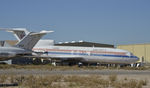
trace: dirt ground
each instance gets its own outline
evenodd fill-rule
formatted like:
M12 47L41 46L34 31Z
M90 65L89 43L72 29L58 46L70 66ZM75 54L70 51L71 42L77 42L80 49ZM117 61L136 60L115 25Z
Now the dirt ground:
M20 80L20 77L19 80L20 81L26 81L21 83L29 83L31 82L26 82L29 81L34 82L34 79L36 77L42 77L43 81L40 81L47 84L45 85L48 85L47 82L48 81L53 83L50 84L54 86L52 87L49 88L78 88L82 87L83 88L97 88L97 87L92 87L88 84L94 85L98 85L99 80L100 81L104 81L106 82L102 85L108 84L109 86L102 87L98 87L100 88L121 88L123 87L109 87L112 86L110 78L110 76L114 75L116 76L115 80L117 80L118 85L123 81L125 85L128 85L128 83L133 80L135 80L135 83L139 83L141 80L146 81L146 85L142 85L142 87L132 87L135 88L150 88L150 69L144 70L134 70L116 69L79 69L64 69L66 70L60 69L62 70L56 69L58 70L52 69L54 70L48 69L39 69L41 68L36 69L30 68L32 69L22 68L11 68L7 69L0 69L0 81L3 79L7 78L6 82L0 82L1 83L0 84L7 83L9 84L12 79L10 79L12 75L14 78L18 80L19 79L14 77L21 76L23 76L23 79ZM73 77L69 79L65 79L68 81L64 81L50 80L53 79L61 79L68 78L69 76ZM23 86L14 86L16 87L10 86L12 87L0 87L1 88L23 88L21 87ZM37 87L23 87L24 88L39 88ZM37 81L35 81L35 83L37 82L41 80L41 79L36 78ZM33 80L29 80L30 78L30 76L31 76ZM29 79L24 79L24 77L28 77ZM50 87L40 87L43 88L48 88ZM84 83L85 83L85 85L81 85ZM70 83L72 86L70 87ZM98 82L97 83L93 83L96 82ZM115 84L114 82L113 86ZM27 84L26 84L24 85L29 85ZM2 77L5 76L7 77ZM101 78L100 80L98 79ZM37 84L39 85L38 82ZM90 86L86 86L87 85L88 85ZM125 87L122 88L125 88L127 87ZM129 87L128 88L132 88L130 87ZM81 84L80 82L81 80ZM129 82L127 82L128 80ZM108 81L109 83L107 83ZM31 85L33 84L29 84ZM135 85L134 83L133 85ZM60 86L57 86L58 85Z
M135 75L131 74L126 74L128 75L125 74L121 75L123 74L119 75L116 75L117 79L116 79L119 83L119 79L120 81L123 80L138 80L138 81L142 80L146 80L147 82L146 86L142 86L141 88L150 88L150 75L146 74L147 75L141 75L137 74L139 75L133 74ZM68 74L70 75L59 75L62 76L66 76L64 77L72 76L79 77L79 81L81 76L82 79L82 77L86 77L93 78L94 77L95 79L96 75L98 78L99 76L103 78L103 79L110 80L109 77L111 75L100 75L102 74L98 75L97 74L95 75L92 74L88 75L90 74L86 75L88 74L76 75ZM54 82L53 84L54 86L60 84L58 85L63 85L61 86L60 86L60 88L65 88L63 87L62 86L70 85L69 84L68 82ZM46 74L48 75L43 75L39 74L41 75L35 75L36 77L40 76L45 77L51 76L52 77L51 73L50 75ZM20 86L18 87L19 86L15 87L11 86L12 87L0 87L3 88L22 88ZM116 88L114 87L101 87L104 88ZM79 88L77 87L71 87L74 88ZM53 74L53 76L57 76L55 75ZM16 75L14 74L13 74L14 76ZM30 75L25 75L28 76ZM59 87L55 87L58 88L59 88ZM70 87L65 87L68 88ZM86 87L81 87L84 88ZM26 88L25 86L24 88ZM91 88L90 86L89 88ZM119 88L118 86L117 88Z

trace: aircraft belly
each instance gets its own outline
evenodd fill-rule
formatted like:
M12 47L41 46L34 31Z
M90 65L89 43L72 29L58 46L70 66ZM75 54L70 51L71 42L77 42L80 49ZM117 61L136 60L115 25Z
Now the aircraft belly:
M75 60L76 57L76 60L81 60L83 62L92 62L107 63L119 63L117 64L122 63L120 64L126 63L127 64L132 63L136 61L136 59L128 57L121 57L107 56L97 56L83 55L75 55L71 54L73 55L58 54L47 54L47 57L54 58L67 59L71 59L71 58Z
M93 62L106 63L130 63L135 62L130 58L116 57L111 57L97 56L99 57L95 56L90 56L85 58L84 57L85 61L89 62Z

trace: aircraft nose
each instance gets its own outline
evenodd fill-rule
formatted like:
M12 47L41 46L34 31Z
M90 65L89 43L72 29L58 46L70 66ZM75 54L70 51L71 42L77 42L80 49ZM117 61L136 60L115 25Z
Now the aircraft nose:
M139 61L139 59L136 55L135 57L135 60L138 61Z
M132 58L132 60L137 61L139 61L139 58L136 56L131 56Z

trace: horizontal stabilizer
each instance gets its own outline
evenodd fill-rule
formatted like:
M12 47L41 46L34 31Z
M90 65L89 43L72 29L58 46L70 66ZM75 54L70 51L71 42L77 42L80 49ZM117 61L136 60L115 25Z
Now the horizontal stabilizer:
M43 34L51 33L55 31L46 31L44 30L38 33L31 33L31 35Z

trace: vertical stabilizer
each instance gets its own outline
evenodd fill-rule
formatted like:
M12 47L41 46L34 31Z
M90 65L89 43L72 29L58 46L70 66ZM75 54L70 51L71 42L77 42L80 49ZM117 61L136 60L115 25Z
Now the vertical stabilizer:
M48 33L54 32L52 31L42 31L38 33L32 33L32 32L25 36L24 38L20 40L21 41L17 43L16 46L17 47L25 49L32 50L32 49L35 45L41 38L42 36Z
M12 32L17 39L19 41L28 34L29 34L29 33L26 28L0 28L0 30L4 30L8 32Z
M19 42L22 38L23 38L28 34L30 33L24 28L14 28L11 30L7 30L8 32L12 32Z

